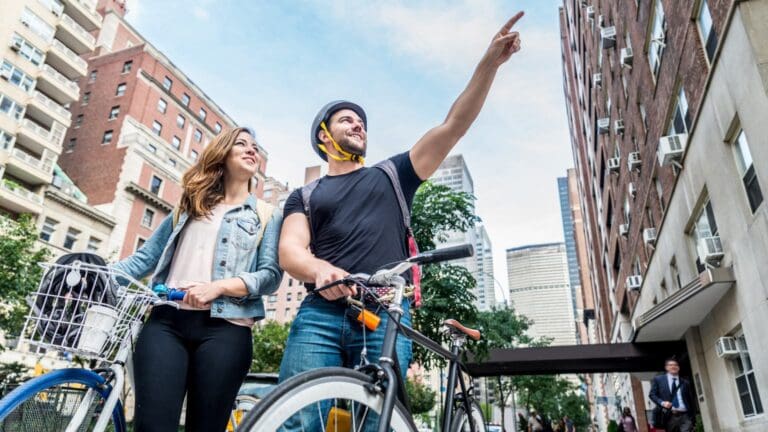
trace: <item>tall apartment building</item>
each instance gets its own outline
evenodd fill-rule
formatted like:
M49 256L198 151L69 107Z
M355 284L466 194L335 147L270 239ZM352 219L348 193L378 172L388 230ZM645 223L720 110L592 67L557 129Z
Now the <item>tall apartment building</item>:
M576 336L577 341L581 344L581 337L578 317L584 312L579 305L579 301L581 288L578 259L576 249L576 242L574 230L573 213L570 198L567 177L560 177L557 180L563 230L566 252L572 303L573 307Z
M516 312L533 320L529 334L535 338L551 338L553 345L576 345L576 335L572 297L570 288L566 249L564 243L550 243L525 246L507 249L506 253L509 290L509 299Z
M98 7L104 18L94 52L83 69L80 96L71 106L73 123L64 140L64 151L60 159L61 166L94 206L115 218L116 225L109 240L109 249L117 249L117 258L129 255L142 245L166 215L170 213L181 195L180 183L182 174L194 163L210 140L224 128L234 127L236 122L160 51L147 41L124 19L125 2L101 0ZM260 148L255 193L261 196L267 159L267 153Z
M486 230L483 226L479 226L466 232L450 232L447 240L439 245L444 247L467 243L475 245L475 256L456 261L456 264L464 267L472 273L476 280L477 286L474 292L476 299L475 304L480 311L487 310L495 306L495 282L493 274L491 243ZM463 156L459 155L449 155L442 163L430 179L433 183L445 186L456 192L463 192L474 195L474 183Z
M767 428L763 406L768 380L768 343L761 319L767 311L764 262L768 259L768 218L762 196L768 180L765 119L768 115L768 48L768 0L608 1L566 1L561 11L564 86L588 250L586 264L594 288L598 340L622 342L684 340L699 405L706 430L755 431ZM609 386L620 391L629 387L639 421L651 405L646 399L648 383L633 375Z

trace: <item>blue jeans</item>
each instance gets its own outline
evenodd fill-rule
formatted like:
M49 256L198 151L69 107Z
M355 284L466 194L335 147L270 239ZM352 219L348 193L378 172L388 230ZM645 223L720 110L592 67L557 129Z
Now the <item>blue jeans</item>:
M305 298L291 327L280 369L280 383L302 372L324 367L338 366L351 368L360 364L360 353L363 347L363 326L346 315L347 307L327 301L318 295L312 294ZM381 321L375 332L366 331L367 359L373 363L378 362L381 352L385 330L389 317L383 310L379 315ZM396 344L396 350L403 381L412 357L411 341L399 333ZM322 431L325 425L321 425L317 415L301 416L312 419L300 425L298 416L294 417L281 430L293 430ZM400 321L406 325L411 326L411 318L407 300L403 304L404 314ZM320 410L326 413L331 406L328 400L327 407Z

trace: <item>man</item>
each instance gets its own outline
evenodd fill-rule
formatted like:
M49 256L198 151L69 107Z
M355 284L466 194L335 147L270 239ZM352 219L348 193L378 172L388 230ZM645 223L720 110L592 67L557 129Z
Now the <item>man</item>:
M673 357L666 360L665 365L666 374L659 375L653 379L649 397L657 406L654 410L655 426L663 429L667 432L690 432L694 430L696 407L690 382L678 376L680 368L678 361Z
M284 205L284 221L279 248L280 265L292 276L305 282L308 289L327 285L352 273L373 273L381 267L409 257L405 224L396 190L384 170L363 167L367 146L367 117L362 107L350 102L340 101L328 104L319 112L311 129L311 143L315 152L328 162L328 175L320 179L308 197L304 197L301 189L294 191ZM355 294L356 288L338 285L318 293L310 293L303 302L291 328L280 370L281 382L303 371L330 366L353 367L361 362L360 354L364 344L368 351L367 358L377 362L388 316L380 312L381 321L377 331L364 334L362 326L347 316L345 304L336 301ZM452 106L444 122L426 133L410 150L389 159L395 168L403 198L409 208L418 186L433 174L450 151L467 131L481 110L498 68L520 49L519 34L510 30L522 16L522 11L509 20L495 36L478 65L468 85ZM399 335L397 343L397 357L403 377L411 358L411 342ZM410 325L410 316L406 303L402 322Z

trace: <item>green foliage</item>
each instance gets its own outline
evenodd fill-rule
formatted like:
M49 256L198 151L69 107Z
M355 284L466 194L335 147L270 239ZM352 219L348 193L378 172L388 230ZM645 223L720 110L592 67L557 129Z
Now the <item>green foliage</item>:
M9 363L0 363L0 390L3 389L7 385L12 385L23 381L30 376L30 371L28 367L21 363L17 362L13 362Z
M261 325L255 326L253 330L253 358L251 368L251 372L279 372L280 365L288 336L290 328L290 323L281 324L276 321L270 320Z
M449 231L464 232L471 228L480 220L474 213L474 197L470 194L463 192L455 192L443 185L437 185L428 181L423 183L417 191L413 201L412 210L412 227L415 238L421 250L433 250L437 242L446 241Z
M429 387L418 380L414 380L409 378L406 382L406 388L411 407L411 412L415 415L429 412L435 406L437 394Z
M42 275L43 270L38 264L49 259L50 253L47 249L36 246L37 230L31 218L24 214L16 222L0 215L0 329L8 335L17 336L21 331L28 308L24 300L26 296L35 290Z
M618 430L618 425L616 421L614 420L610 420L610 421L607 428L607 432L617 432Z

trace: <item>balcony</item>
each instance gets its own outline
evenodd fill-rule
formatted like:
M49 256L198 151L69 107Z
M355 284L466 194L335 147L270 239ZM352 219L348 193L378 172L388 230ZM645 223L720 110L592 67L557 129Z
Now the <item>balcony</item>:
M34 90L29 98L27 102L27 108L26 115L36 120L40 123L46 126L52 125L55 121L68 126L71 122L71 113L64 107L37 90Z
M63 75L47 64L43 64L37 80L36 88L42 91L62 105L79 100L79 88L77 84Z
M40 196L18 184L2 178L0 181L0 208L7 209L15 213L23 213L40 214L42 211L43 198Z
M69 47L78 54L82 54L93 51L95 44L95 38L86 30L66 14L62 14L58 27L57 26L55 37Z
M17 148L13 148L9 153L6 162L6 171L15 177L32 185L49 184L52 180L52 172L55 159L55 155L49 151L45 151L42 157L38 158Z
M90 0L63 0L64 6L64 12L87 31L93 31L101 28L103 18L96 10L96 1Z
M70 80L76 79L87 74L87 62L81 58L74 52L57 39L53 39L50 49L46 56L46 62L56 69Z
M42 153L46 148L56 154L61 153L61 144L67 129L62 124L56 124L49 130L37 124L29 119L24 119L21 124L17 129L17 142L30 149L35 152Z

